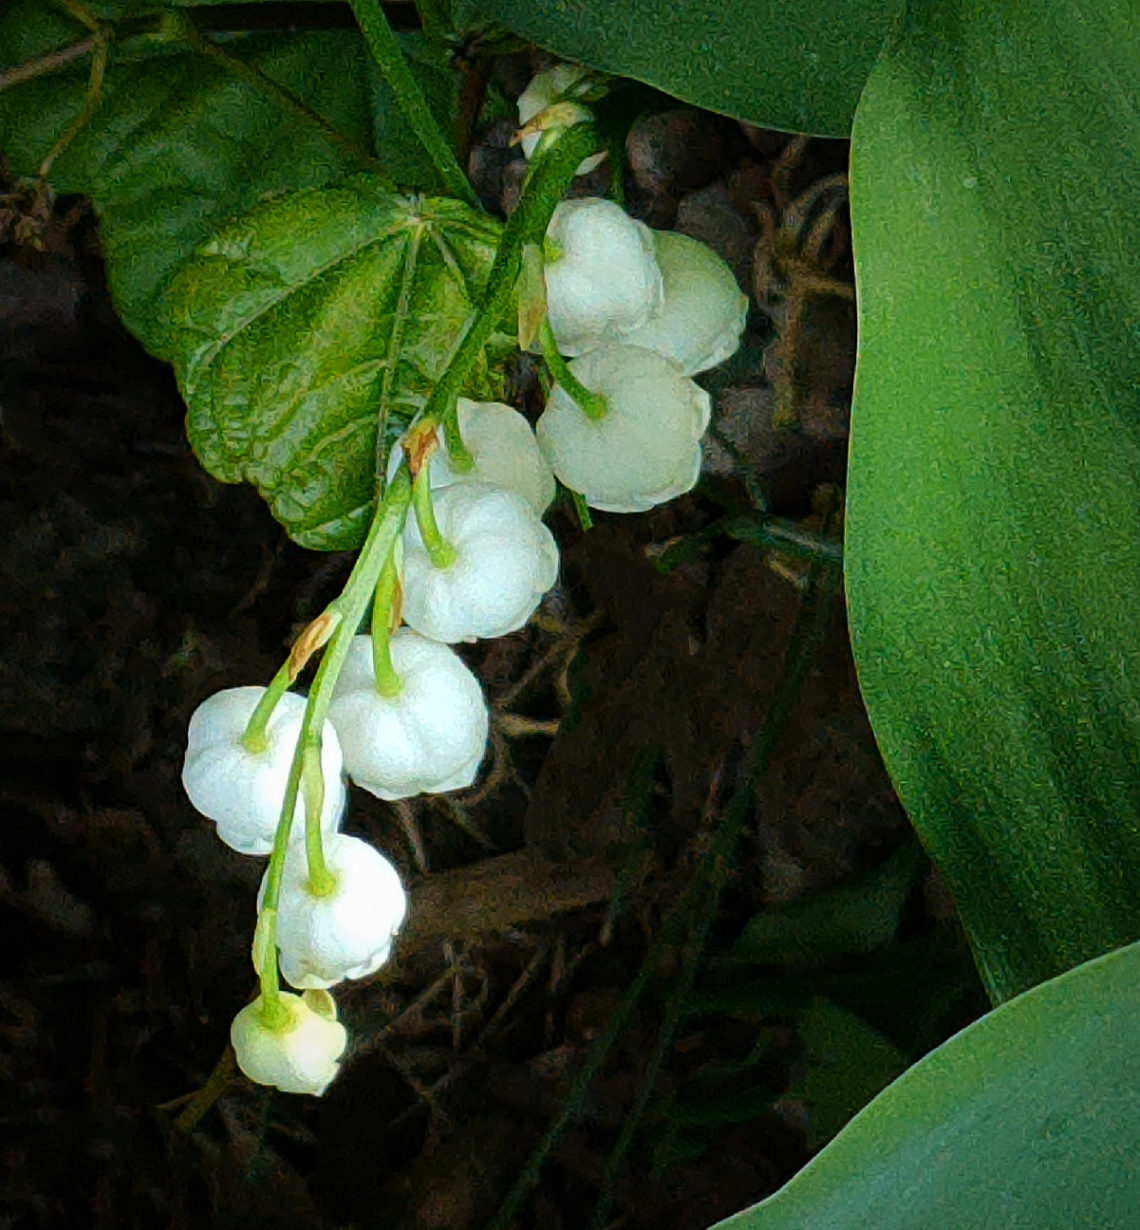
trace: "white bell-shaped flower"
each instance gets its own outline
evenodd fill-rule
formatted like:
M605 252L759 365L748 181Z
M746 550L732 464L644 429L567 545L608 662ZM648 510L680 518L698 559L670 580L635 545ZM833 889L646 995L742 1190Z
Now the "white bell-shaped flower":
M406 627L393 634L390 643L391 660L402 684L399 694L388 698L376 690L370 636L355 636L339 677L329 715L340 739L345 769L356 783L384 800L394 800L422 793L440 793L463 788L473 783L486 748L489 720L479 681L453 650Z
M255 1083L276 1087L285 1092L322 1095L338 1073L340 1059L347 1045L347 1030L337 1021L335 1004L327 992L307 992L304 997L282 993L279 999L289 1014L282 1027L274 1029L268 1027L262 1015L263 1000L260 996L237 1014L231 1026L231 1040L238 1066Z
M307 859L302 846L291 849L284 864L278 904L276 936L282 974L291 985L300 988L322 988L369 975L388 960L394 938L406 915L407 897L395 867L373 846L358 838L336 832L323 842L325 861L336 882L333 892L319 897L310 891ZM265 891L264 878L258 897L259 910Z
M582 88L588 88L589 82L583 81L589 70L582 66L569 64L559 64L553 68L536 74L519 97L518 106L520 125L524 125L547 108L560 101L576 97ZM521 145L527 159L531 158L542 137L541 131L522 136ZM576 175L584 175L597 167L605 157L604 151L584 159L577 168Z
M657 231L656 254L664 284L664 302L646 324L625 338L625 344L652 349L675 360L688 377L720 364L738 349L748 312L748 298L741 291L729 266L709 246L680 233Z
M693 488L699 475L701 463L700 439L710 419L711 405L708 393L682 374L676 362L648 349L621 345L592 352L570 364L571 373L588 389L605 396L608 412L598 419L589 418L561 387L556 385L536 428L538 439L559 480L583 494L589 506L606 511L623 512L643 511Z
M306 704L304 697L287 691L280 697L266 726L266 747L259 753L250 752L242 743L242 735L266 689L250 686L223 690L207 698L192 714L181 781L195 809L216 823L220 840L240 853L265 856L271 852ZM321 761L324 780L324 800L320 824L325 832L335 831L343 814L346 796L340 747L334 727L326 721L323 728ZM304 830L304 804L300 792L290 837L298 841Z
M443 538L458 554L448 568L436 568L425 549L415 517L409 517L405 531L404 594L403 618L410 626L428 638L448 643L505 635L524 626L544 594L557 580L559 558L554 538L522 497L504 489L478 484L461 484L433 492L434 512Z
M663 279L656 259L653 232L612 202L594 197L562 201L555 210L546 237L545 275L548 319L560 353L576 356L616 341L644 326L663 301Z
M495 402L477 402L460 397L456 405L460 433L475 465L468 471L458 471L452 468L441 430L437 430L438 446L431 456L429 473L432 490L464 483L478 483L505 488L524 497L540 518L556 496L554 476L536 441L534 432L525 416L510 406ZM388 468L388 481L392 479L402 458L402 449L393 449Z

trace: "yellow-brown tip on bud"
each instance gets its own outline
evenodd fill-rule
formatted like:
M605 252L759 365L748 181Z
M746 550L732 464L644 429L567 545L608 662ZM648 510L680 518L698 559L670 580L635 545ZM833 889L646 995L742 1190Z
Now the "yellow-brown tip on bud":
M314 653L328 642L339 624L341 617L338 613L326 611L314 619L303 631L294 644L290 652L288 663L288 671L290 683L294 682Z
M411 478L414 482L439 445L436 422L431 419L425 419L411 426L403 437L402 446L408 461Z
M518 144L526 137L540 134L552 129L566 129L591 118L591 112L578 104L563 100L540 111L514 133L510 141L511 146Z

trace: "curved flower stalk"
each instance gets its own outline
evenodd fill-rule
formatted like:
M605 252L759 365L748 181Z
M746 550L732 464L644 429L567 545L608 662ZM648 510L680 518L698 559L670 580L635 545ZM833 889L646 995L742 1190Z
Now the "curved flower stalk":
M381 695L375 680L372 641L366 636L354 637L330 709L330 718L340 737L346 770L357 784L384 800L394 800L422 793L442 793L471 785L485 753L489 724L487 709L478 680L453 650L406 627L396 632L389 641L390 659L401 686L394 696Z

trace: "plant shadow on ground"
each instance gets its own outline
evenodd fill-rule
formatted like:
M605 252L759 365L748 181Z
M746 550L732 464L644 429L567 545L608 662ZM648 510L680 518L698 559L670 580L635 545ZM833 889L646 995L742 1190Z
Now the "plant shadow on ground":
M340 588L352 558L309 554L290 544L251 489L220 486L203 473L184 442L183 409L168 368L149 359L117 323L104 285L95 224L81 201L63 201L7 243L0 266L1 562L0 740L0 1121L5 1166L0 1191L10 1226L373 1226L472 1230L489 1224L604 1031L707 849L774 692L807 574L801 558L716 529L766 512L833 536L838 528L855 330L841 143L795 141L683 108L641 122L630 137L626 197L639 217L704 238L728 259L758 305L740 354L708 379L717 407L705 478L696 492L642 517L604 517L586 534L565 506L551 520L564 552L563 580L526 631L462 650L482 678L493 710L493 744L478 784L466 794L388 805L354 789L345 828L369 836L396 861L412 887L412 915L394 964L337 995L354 1040L344 1073L322 1101L271 1094L234 1077L188 1133L174 1125L224 1053L230 1020L254 989L248 954L261 864L222 847L179 789L185 730L191 710L215 689L268 680L297 632ZM697 1230L772 1191L896 1072L985 1009L951 906L918 850L882 769L856 687L839 603L750 811L695 988L671 1019L668 1052L614 1194L613 1224L632 1230ZM632 1107L683 953L663 954L642 997L513 1224L550 1230L585 1226L606 1181L606 1162ZM494 129L471 155L480 194L510 204L520 165ZM515 376L519 402L536 410L535 376L523 362Z

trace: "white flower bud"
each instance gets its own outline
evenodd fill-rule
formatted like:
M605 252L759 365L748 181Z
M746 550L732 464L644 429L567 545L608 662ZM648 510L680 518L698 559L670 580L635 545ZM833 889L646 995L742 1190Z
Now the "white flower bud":
M541 112L561 100L575 97L583 89L589 89L589 82L582 82L589 70L582 66L569 64L560 64L553 68L536 74L518 99L518 106L520 125L525 125ZM521 145L527 160L532 157L542 137L541 131L522 136ZM576 175L583 175L596 168L606 156L604 152L585 158L577 168Z
M748 313L748 298L741 291L729 266L707 245L679 233L656 231L656 253L664 284L664 302L646 325L624 338L626 344L652 349L677 361L685 375L690 376L720 364L738 348Z
M549 465L538 446L533 430L524 415L510 406L495 402L477 402L460 397L457 404L457 416L461 436L473 459L473 468L465 472L452 469L441 429L436 429L439 445L431 457L429 473L432 489L467 483L477 483L504 488L523 496L532 507L536 516L541 517L555 497L555 481ZM388 482L393 478L402 457L402 450L395 448L389 461Z
M279 896L276 935L282 973L290 984L299 988L324 988L348 979L362 978L372 973L388 960L395 935L404 919L407 906L406 895L395 867L376 849L361 839L338 833L328 837L322 845L327 867L337 882L332 893L316 897L309 889L308 864L302 847L291 849L284 864ZM265 891L264 878L258 899L259 910Z
M260 996L236 1015L231 1027L231 1040L239 1068L255 1083L276 1087L285 1092L322 1095L337 1074L341 1057L347 1045L347 1031L336 1019L335 1005L327 992L309 993L302 997L283 992L279 999L289 1015L282 1028L270 1029L262 1016L263 1001Z
M441 793L469 786L474 780L485 751L489 720L479 681L453 650L406 627L393 634L390 643L392 663L403 684L397 696L385 697L376 690L370 636L355 636L339 677L328 716L340 738L345 768L356 783L384 800L394 800L422 793Z
M663 280L655 255L654 234L614 203L594 197L562 201L555 210L547 233L545 274L548 319L560 353L577 356L622 338L645 324L663 301Z
M524 626L544 594L558 579L558 551L552 535L521 496L501 488L465 483L433 492L434 511L443 538L458 554L449 568L435 568L426 551L415 518L410 516L405 531L404 598L403 617L410 626L428 638L448 643L504 635Z
M195 711L190 722L182 779L188 797L198 811L216 822L219 838L237 852L264 856L271 852L306 704L305 698L288 691L281 696L266 726L266 747L260 753L249 752L240 740L265 688L249 686L224 690L206 699ZM325 787L321 823L323 831L335 832L344 810L346 795L342 772L341 751L334 728L326 721L323 728L321 762ZM304 830L304 802L300 791L290 838L298 841Z
M692 489L699 477L701 462L700 438L708 424L711 408L709 394L681 373L675 361L640 347L619 345L592 352L570 364L571 373L587 388L605 396L609 411L599 419L590 419L560 386L556 386L536 427L538 439L558 478L568 486L581 492L590 506L606 511L625 512L642 511Z

